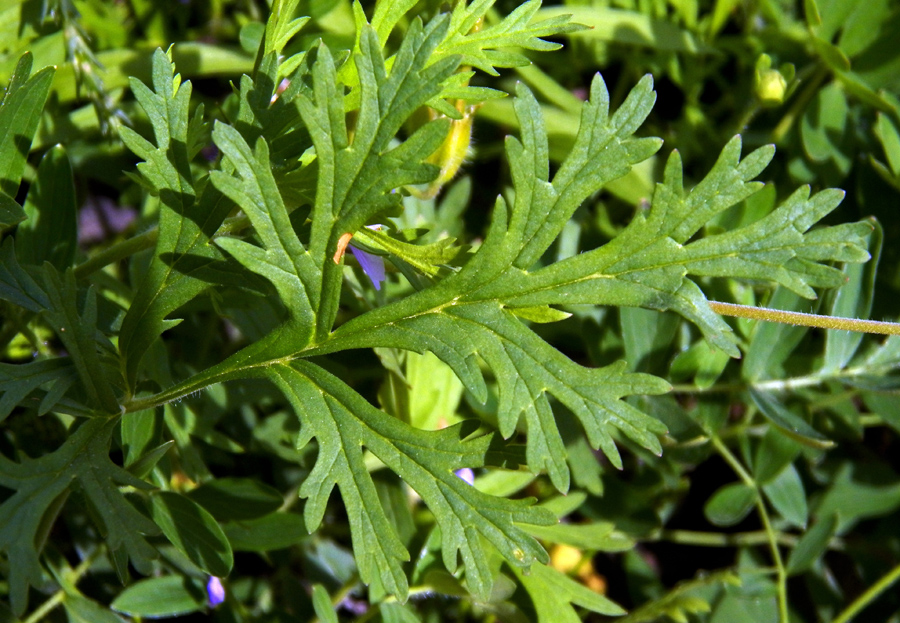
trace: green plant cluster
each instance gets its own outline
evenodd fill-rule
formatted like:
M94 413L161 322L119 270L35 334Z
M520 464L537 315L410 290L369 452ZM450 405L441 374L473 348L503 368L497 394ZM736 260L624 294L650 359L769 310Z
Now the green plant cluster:
M863 336L861 318L893 319L900 281L895 206L900 193L900 2L771 0L539 2L400 0L365 5L347 0L191 1L12 0L0 13L0 248L0 621L121 621L182 616L220 621L538 621L900 621L895 585L900 578L900 402L897 395L900 337ZM786 312L814 312L823 331Z

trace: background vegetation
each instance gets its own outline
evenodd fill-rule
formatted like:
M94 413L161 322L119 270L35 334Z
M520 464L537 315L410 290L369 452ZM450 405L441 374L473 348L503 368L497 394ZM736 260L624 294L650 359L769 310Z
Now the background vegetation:
M521 377L544 385L504 416L512 379L485 345L476 360L450 368L455 346L435 358L432 341L406 342L363 320L441 284L479 254L500 267L502 253L488 235L497 195L519 206L523 161L505 153L504 136L541 139L532 120L544 118L552 174L577 158L601 164L572 215L534 214L529 222L558 224L558 237L521 269L587 258L662 204L656 183L678 184L665 163L679 150L685 185L719 184L692 204L699 212L726 197L678 246L762 223L802 185L846 190L809 255L800 265L766 256L757 272L730 264L691 273L709 300L838 316L896 320L900 289L900 73L900 4L889 0L618 0L537 5L497 0L478 27L513 24L490 45L432 51L431 64L416 66L418 113L379 112L372 124L358 105L373 95L355 59L387 57L440 35L418 24L454 7L425 0L397 12L362 5L375 30L367 40L355 7L343 0L279 2L274 19L263 0L10 0L0 5L0 83L10 85L0 111L0 208L4 236L0 272L0 601L0 621L108 621L175 616L222 621L729 621L900 621L900 462L899 340L740 319L728 321L734 337L697 309L624 297L597 307L519 296L513 266L493 292L534 331L517 343L523 352L549 344L564 355L565 385L586 369L622 384L596 400L619 414L588 439L583 416L530 365ZM377 192L347 209L351 232L377 222L388 229L354 237L357 248L389 259L387 281L376 290L356 259L303 264L315 251L325 140L332 140L337 171L355 156L341 146L326 97L322 41L338 66L331 80L355 87L344 100L352 133L380 142L419 151L365 169ZM590 152L581 109L600 100L599 71L622 134L621 162ZM473 120L471 147L458 175L427 186L439 171L417 164L439 146L457 159L469 148L465 119L444 142L447 125L425 122L440 97ZM329 313L294 295L317 269L336 304ZM256 250L279 246L294 281L255 270ZM464 343L465 328L435 322L423 331ZM744 258L776 230L729 241ZM298 337L304 310L325 322L319 336ZM472 317L509 337L510 326L481 308ZM535 432L552 404L558 435ZM739 133L752 176L738 178ZM461 492L447 511L431 488ZM780 224L824 217L821 205L814 217L778 212ZM346 337L328 343L327 313ZM357 452L333 450L352 429ZM419 471L386 455L424 457ZM477 70L469 81L451 78L459 65ZM331 434L318 423L329 408L336 423ZM475 483L440 485L439 473ZM236 352L251 352L243 369L232 363ZM482 86L520 96L497 99ZM444 433L415 436L405 426Z

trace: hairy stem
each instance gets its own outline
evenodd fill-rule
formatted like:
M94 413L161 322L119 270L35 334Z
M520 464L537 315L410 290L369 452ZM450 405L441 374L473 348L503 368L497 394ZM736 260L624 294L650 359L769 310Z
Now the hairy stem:
M797 312L792 312L712 301L708 301L711 309L721 315L761 320L778 323L820 328L889 335L900 335L900 323L886 322L827 316Z

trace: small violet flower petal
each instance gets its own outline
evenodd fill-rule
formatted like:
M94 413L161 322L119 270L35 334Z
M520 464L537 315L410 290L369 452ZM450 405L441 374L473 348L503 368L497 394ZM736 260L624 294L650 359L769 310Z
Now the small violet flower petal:
M207 584L208 602L209 606L214 608L225 601L225 590L219 577L211 576Z
M384 259L380 256L375 255L368 253L349 245L348 247L360 265L363 271L369 278L372 282L376 290L380 290L381 284L385 279L385 270Z
M454 473L469 485L473 485L474 481L474 473L472 469L468 468L461 468Z

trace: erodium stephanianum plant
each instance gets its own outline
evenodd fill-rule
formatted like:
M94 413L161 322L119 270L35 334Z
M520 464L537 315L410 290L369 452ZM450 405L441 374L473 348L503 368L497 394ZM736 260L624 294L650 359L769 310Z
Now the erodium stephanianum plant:
M253 593L233 569L235 551L270 551L289 546L344 515L358 575L348 578L348 592L361 581L384 620L400 621L410 591L450 594L482 604L501 603L514 585L523 587L540 621L577 621L574 606L608 615L624 613L618 605L551 565L544 544L634 544L611 526L559 524L581 502L549 494L586 486L580 461L596 462L598 448L610 465L623 468L619 447L647 456L662 454L668 426L638 398L668 393L670 382L617 362L594 368L574 360L545 339L549 325L598 306L674 311L689 322L682 329L723 366L747 345L711 307L703 289L717 278L772 283L807 300L848 280L839 263L865 262L872 222L816 227L842 200L843 191L800 188L757 217L727 229L721 216L762 189L757 179L775 155L770 145L743 155L741 137L732 137L703 181L686 189L678 152L668 154L650 201L613 238L578 253L558 254L553 247L578 208L661 150L661 139L636 136L656 101L651 76L642 77L614 111L602 76L594 74L569 151L552 168L542 110L533 92L520 82L512 96L517 134L504 139L509 185L494 199L485 235L463 246L421 215L443 183L442 210L462 212L468 181L451 186L441 149L460 166L478 104L505 94L480 85L500 69L528 64L521 52L556 49L546 38L582 28L531 0L502 19L491 12L491 0L416 15L414 1L379 2L370 18L354 3L355 41L350 51L320 41L300 52L285 52L308 20L293 19L298 0L275 1L252 67L215 115L192 103L192 83L181 79L171 53L154 52L150 82L130 79L142 123L118 129L122 142L140 161L128 177L144 192L139 234L85 257L78 250L71 168L63 147L50 149L30 178L24 207L15 201L54 72L51 66L31 74L32 56L22 56L0 108L0 208L5 229L0 280L6 344L15 337L30 355L0 364L0 419L55 422L66 431L56 449L34 456L0 457L0 548L12 612L21 617L35 593L56 585L73 621L115 616L74 587L93 564L130 584L131 570L153 578L132 584L111 603L119 613L153 617L217 606L217 614ZM212 476L244 452L266 452L293 467L280 492L261 482ZM753 395L771 427L814 447L831 443L818 430L763 391ZM82 567L71 569L57 545L45 546L63 508L89 509L75 545ZM441 414L425 417L415 405L416 378L442 379ZM232 336L217 358L194 337L206 324ZM480 477L496 472L526 477L525 485L493 487ZM320 618L334 620L327 591L318 585L311 599ZM542 474L541 500L509 497ZM464 141L450 129L453 118L467 123ZM390 380L378 391L371 384L386 373ZM456 415L464 394L469 417Z

